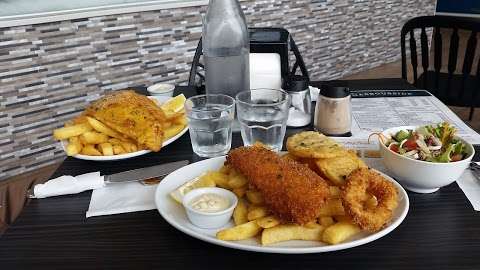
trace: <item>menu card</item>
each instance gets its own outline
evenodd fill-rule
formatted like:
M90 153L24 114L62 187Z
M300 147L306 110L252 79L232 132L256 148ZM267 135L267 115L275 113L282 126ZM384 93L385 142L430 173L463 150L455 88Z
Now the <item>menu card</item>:
M378 136L372 136L369 144L368 139L372 133L379 132L392 127L403 126L416 126L442 122L446 121L455 126L458 130L457 134L472 144L480 144L480 135L466 124L453 112L444 104L438 99L425 90L362 90L352 92L352 120L351 137L335 137L335 139L343 143L346 147L351 148L358 149L360 154L364 157L376 157L378 148Z

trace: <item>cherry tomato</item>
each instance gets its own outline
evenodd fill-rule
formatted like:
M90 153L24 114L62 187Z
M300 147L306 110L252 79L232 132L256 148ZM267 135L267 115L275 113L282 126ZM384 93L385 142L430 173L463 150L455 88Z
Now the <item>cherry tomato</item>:
M418 146L415 140L415 139L411 138L413 139L408 139L403 145L404 148L408 151L416 150Z
M399 146L397 144L394 144L390 145L390 150L392 150L394 152L399 153Z
M462 160L462 157L464 157L460 154L455 154L451 157L451 161L453 162Z

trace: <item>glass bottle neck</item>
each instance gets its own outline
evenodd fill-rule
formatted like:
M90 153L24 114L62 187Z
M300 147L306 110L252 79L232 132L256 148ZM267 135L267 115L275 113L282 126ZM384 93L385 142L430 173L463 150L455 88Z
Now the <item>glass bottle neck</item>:
M237 12L242 9L241 8L238 0L209 0L209 4L208 9L213 9L218 10L224 12Z

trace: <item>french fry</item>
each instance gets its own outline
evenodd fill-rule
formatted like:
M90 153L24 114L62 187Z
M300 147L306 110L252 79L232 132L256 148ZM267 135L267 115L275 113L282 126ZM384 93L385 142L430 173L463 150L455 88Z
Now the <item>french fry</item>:
M258 225L263 228L265 229L267 228L271 228L280 224L280 221L276 218L273 216L265 216L267 217L263 217L256 220Z
M219 172L225 174L225 175L229 175L231 173L229 172L235 171L228 165L223 165L219 170Z
M240 225L248 222L247 214L248 214L247 206L246 202L242 199L238 200L238 203L234 210L233 215L233 217L235 225Z
M114 155L113 147L111 143L105 142L107 143L103 143L99 144L99 148L104 156L109 156Z
M329 227L327 227L323 233L322 240L327 243L332 244L337 244L342 242L346 240L361 231L361 230L358 226L351 223L345 222L339 222Z
M137 151L137 145L129 141L120 141L120 145L122 145L123 149L128 153Z
M328 199L324 205L320 208L320 216L328 216L343 215L346 213L345 212L341 199L337 198L331 198L333 199Z
M327 227L333 225L335 222L331 216L322 216L318 218L318 221L322 226Z
M103 154L97 150L93 144L88 144L84 146L81 151L81 154L85 155L94 156L100 156Z
M247 190L246 193L247 198L249 202L256 205L260 205L264 203L264 200L262 195L259 191L251 190Z
M101 133L105 134L111 137L118 138L124 138L124 136L110 128L101 122L94 118L90 117L87 116L86 119L93 129L100 133Z
M172 125L164 130L164 137L165 139L169 139L173 137L179 133L183 130L185 126L181 125Z
M247 217L249 221L254 220L267 216L269 212L267 208L262 206L253 206L248 212Z
M185 114L183 114L171 120L173 124L185 126L188 124L188 121L186 117L185 118Z
M312 221L310 222L309 222L303 225L303 227L305 227L311 229L316 228L320 226L321 226L321 225L313 221Z
M302 240L317 241L322 239L322 234L324 227L319 225L312 228L308 228L298 225L287 224L285 225L280 225L270 228L264 229L261 236L261 241L262 245L270 245L274 243L285 241L294 240Z
M67 139L71 137L78 136L83 133L90 131L93 128L87 123L80 123L82 124L71 125L71 126L59 128L54 130L53 133L54 138L58 140L62 140Z
M80 153L83 147L83 144L82 144L77 136L73 137L71 137L67 140L69 140L68 146L67 144L66 149L67 156L73 156Z
M86 144L98 144L103 143L108 141L108 136L105 134L100 133L95 131L89 131L80 135L80 139Z
M236 188L240 188L244 186L248 183L248 181L245 176L242 175L238 173L234 173L229 175L228 185L232 188L234 189Z
M333 216L334 220L337 222L348 222L352 223L352 218L346 215L335 215L337 216Z
M231 191L237 195L237 197L242 198L245 194L247 190L247 188L248 187L244 186L239 188L235 188Z
M114 144L113 147L113 151L115 155L123 154L127 153L126 152L120 144Z
M253 237L259 233L263 229L259 226L258 226L256 221L251 221L246 223L230 228L219 231L216 235L217 238L221 240L230 241L234 241L247 239Z
M209 177L213 179L216 185L216 186L227 189L231 189L229 185L228 184L228 175L226 175L217 171L209 171L203 176L201 177Z

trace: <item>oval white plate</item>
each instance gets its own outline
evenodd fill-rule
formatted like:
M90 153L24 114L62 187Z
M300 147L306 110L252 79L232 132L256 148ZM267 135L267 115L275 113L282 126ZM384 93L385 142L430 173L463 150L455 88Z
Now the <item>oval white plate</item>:
M92 156L79 154L71 156L78 159L94 161L108 161L121 160L139 156L152 152L151 150L141 150L139 151L123 154L108 156ZM187 132L188 128L188 124L183 130L173 137L163 142L162 147L164 147L170 144L175 141L180 137ZM165 99L164 97L160 97L148 96L148 98L156 100L156 104L161 104L171 98ZM66 146L67 142L66 140L62 140L61 145L64 151L66 150Z
M313 241L301 241L299 240L283 242L268 246L262 246L255 238L239 241L224 241L216 239L216 232L223 228L211 230L201 229L191 224L187 217L183 206L174 201L168 194L181 185L208 170L218 170L223 164L226 157L217 157L191 164L175 171L170 174L161 181L157 188L155 196L155 203L160 214L166 221L179 230L193 237L213 244L236 249L251 251L269 253L320 253L351 248L371 242L384 236L392 231L399 226L406 216L409 208L409 201L408 196L404 189L394 180L390 177L380 172L383 176L394 184L399 193L399 204L396 210L394 211L392 220L387 227L378 232L374 233L363 232L358 234L347 242L335 245L328 245L321 242ZM234 222L229 222L224 228L232 227Z

